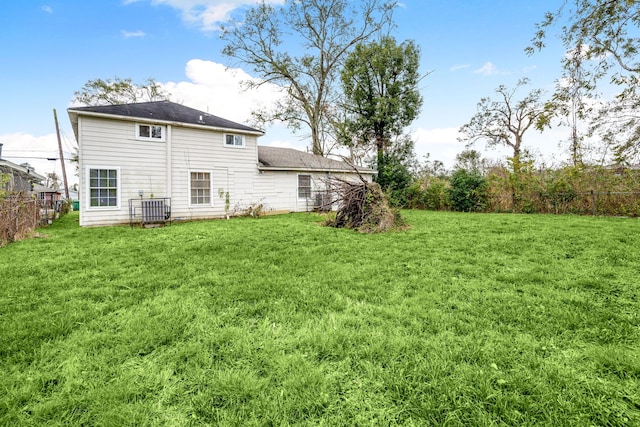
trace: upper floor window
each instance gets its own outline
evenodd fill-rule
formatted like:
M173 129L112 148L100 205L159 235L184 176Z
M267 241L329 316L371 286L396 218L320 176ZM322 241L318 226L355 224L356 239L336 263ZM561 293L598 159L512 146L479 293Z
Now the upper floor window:
M138 124L136 127L136 138L141 140L164 141L165 139L165 131L163 126L155 125Z
M225 146L243 147L244 145L244 140L242 135L234 134L226 134L225 137Z

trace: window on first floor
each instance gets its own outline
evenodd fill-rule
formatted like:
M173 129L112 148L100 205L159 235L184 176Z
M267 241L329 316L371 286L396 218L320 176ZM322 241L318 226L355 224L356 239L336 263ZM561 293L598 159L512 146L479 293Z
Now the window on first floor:
M118 169L89 168L89 207L118 207Z
M190 205L211 205L211 176L210 172L190 172Z
M164 126L155 125L137 124L137 130L136 137L143 140L164 141Z
M232 134L226 134L225 137L225 146L242 147L244 146L243 136L242 135Z
M298 175L298 198L311 198L311 175Z

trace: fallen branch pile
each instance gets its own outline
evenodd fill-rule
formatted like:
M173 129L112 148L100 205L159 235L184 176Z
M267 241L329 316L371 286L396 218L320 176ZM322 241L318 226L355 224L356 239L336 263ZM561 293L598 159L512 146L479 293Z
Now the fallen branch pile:
M358 181L350 181L336 177L331 177L326 184L333 197L333 201L338 207L334 218L329 218L324 224L338 228L350 228L366 233L376 233L405 228L405 224L398 211L390 207L386 196L378 184L368 182L362 178Z

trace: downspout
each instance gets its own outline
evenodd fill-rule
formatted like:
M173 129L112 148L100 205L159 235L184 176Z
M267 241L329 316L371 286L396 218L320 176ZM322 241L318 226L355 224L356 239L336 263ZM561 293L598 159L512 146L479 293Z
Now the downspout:
M78 189L79 213L79 226L85 226L84 217L84 212L87 208L89 204L89 196L88 198L89 190L89 183L84 166L82 143L83 135L83 122L82 118L79 114L77 117L77 133L78 159L79 182ZM83 192L87 194L86 197Z
M165 188L166 197L172 198L172 126L167 124L166 157L166 190Z

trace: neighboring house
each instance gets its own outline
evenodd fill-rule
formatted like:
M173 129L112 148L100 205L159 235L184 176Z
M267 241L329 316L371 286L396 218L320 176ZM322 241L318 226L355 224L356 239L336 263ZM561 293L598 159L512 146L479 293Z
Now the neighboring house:
M16 164L2 158L2 144L0 144L0 174L8 175L9 179L4 185L2 189L14 193L20 193L26 195L32 194L34 184L40 183L46 179L45 177L37 173L29 167ZM0 185L4 182L0 181Z
M69 108L68 113L79 147L80 226L117 224L152 218L144 213L162 209L162 215L176 219L218 218L248 207L260 205L267 211L285 212L310 210L317 202L316 192L324 190L322 178L334 174L357 177L352 167L345 163L290 149L258 146L257 139L264 134L260 130L168 101L133 104ZM369 181L375 171L362 168L358 172Z
M62 201L62 191L52 188L47 187L43 185L35 185L33 190L36 194L41 208L46 209L57 209Z

